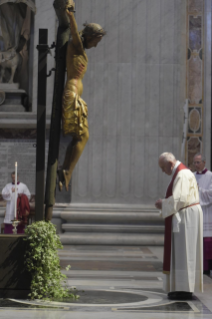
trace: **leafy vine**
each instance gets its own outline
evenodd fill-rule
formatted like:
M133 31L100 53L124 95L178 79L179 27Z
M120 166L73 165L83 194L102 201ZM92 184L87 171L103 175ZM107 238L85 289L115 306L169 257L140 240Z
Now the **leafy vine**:
M62 274L60 264L58 253L57 249L62 249L63 247L57 234L56 233L56 228L51 222L41 221L37 221L26 227L25 232L27 236L28 248L25 255L25 261L27 269L32 275L31 288L30 286L31 292L28 296L32 299L48 299L59 300L72 297L76 299L79 297L72 293L71 293L66 284L66 275ZM67 271L70 267L69 265Z

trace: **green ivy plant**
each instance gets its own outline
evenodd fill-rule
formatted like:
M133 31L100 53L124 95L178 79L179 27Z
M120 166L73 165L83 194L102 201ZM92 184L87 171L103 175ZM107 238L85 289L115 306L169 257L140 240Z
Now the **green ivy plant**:
M32 299L44 299L59 300L72 297L75 298L79 298L73 293L71 293L66 284L66 275L62 274L57 250L63 248L63 247L57 234L56 233L56 227L50 222L43 221L39 221L27 226L25 230L27 237L26 239L28 243L27 248L28 246L25 256L25 261L27 269L31 273L32 277L31 286L31 292L28 296ZM67 270L71 267L68 265Z

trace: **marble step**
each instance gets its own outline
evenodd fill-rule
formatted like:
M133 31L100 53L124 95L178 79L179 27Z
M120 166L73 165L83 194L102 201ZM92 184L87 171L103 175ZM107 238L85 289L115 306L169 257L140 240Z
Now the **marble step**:
M108 204L104 203L72 203L68 204L56 203L54 208L59 210L62 211L90 211L88 212L95 211L102 211L111 212L115 211L124 212L158 212L158 208L157 210L154 205L136 204L118 204L112 203Z
M66 234L78 232L85 232L90 233L92 232L97 233L101 232L102 233L137 233L141 234L146 233L153 233L157 234L159 233L163 234L164 232L164 226L162 225L125 225L121 224L117 225L111 224L85 224L71 223L73 224L68 223L66 224L62 224L62 229L65 233Z
M164 223L163 219L160 217L159 212L130 212L106 211L62 211L60 214L61 218L67 222L68 223L74 222L78 223L81 222L94 223L92 222L99 223L106 223L104 222L113 223L119 223L124 224L135 223L135 224L139 223L144 224L142 223L149 224L159 224L163 225Z
M164 242L164 236L161 234L122 234L100 233L76 232L69 234L63 234L59 235L61 241L63 245L131 245L152 246L162 246Z

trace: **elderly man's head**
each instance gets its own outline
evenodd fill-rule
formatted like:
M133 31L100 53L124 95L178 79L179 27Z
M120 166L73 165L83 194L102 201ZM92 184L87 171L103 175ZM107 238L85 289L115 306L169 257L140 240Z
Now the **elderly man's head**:
M198 153L194 156L193 163L196 171L202 171L205 167L205 157L200 153Z
M160 167L162 171L168 175L171 175L172 173L172 171L176 163L176 159L174 155L172 153L164 152L166 153L162 153L159 158L159 162L158 162Z

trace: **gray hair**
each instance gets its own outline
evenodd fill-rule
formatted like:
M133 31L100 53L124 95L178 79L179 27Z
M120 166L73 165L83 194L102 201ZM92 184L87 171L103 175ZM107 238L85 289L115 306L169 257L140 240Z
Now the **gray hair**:
M202 162L206 162L206 158L205 157L202 153L199 152L195 154L194 157L195 158L197 156L201 156L201 160Z
M162 153L159 157L159 159L161 159L167 162L169 161L173 162L177 161L176 160L175 156L171 153L167 152Z

